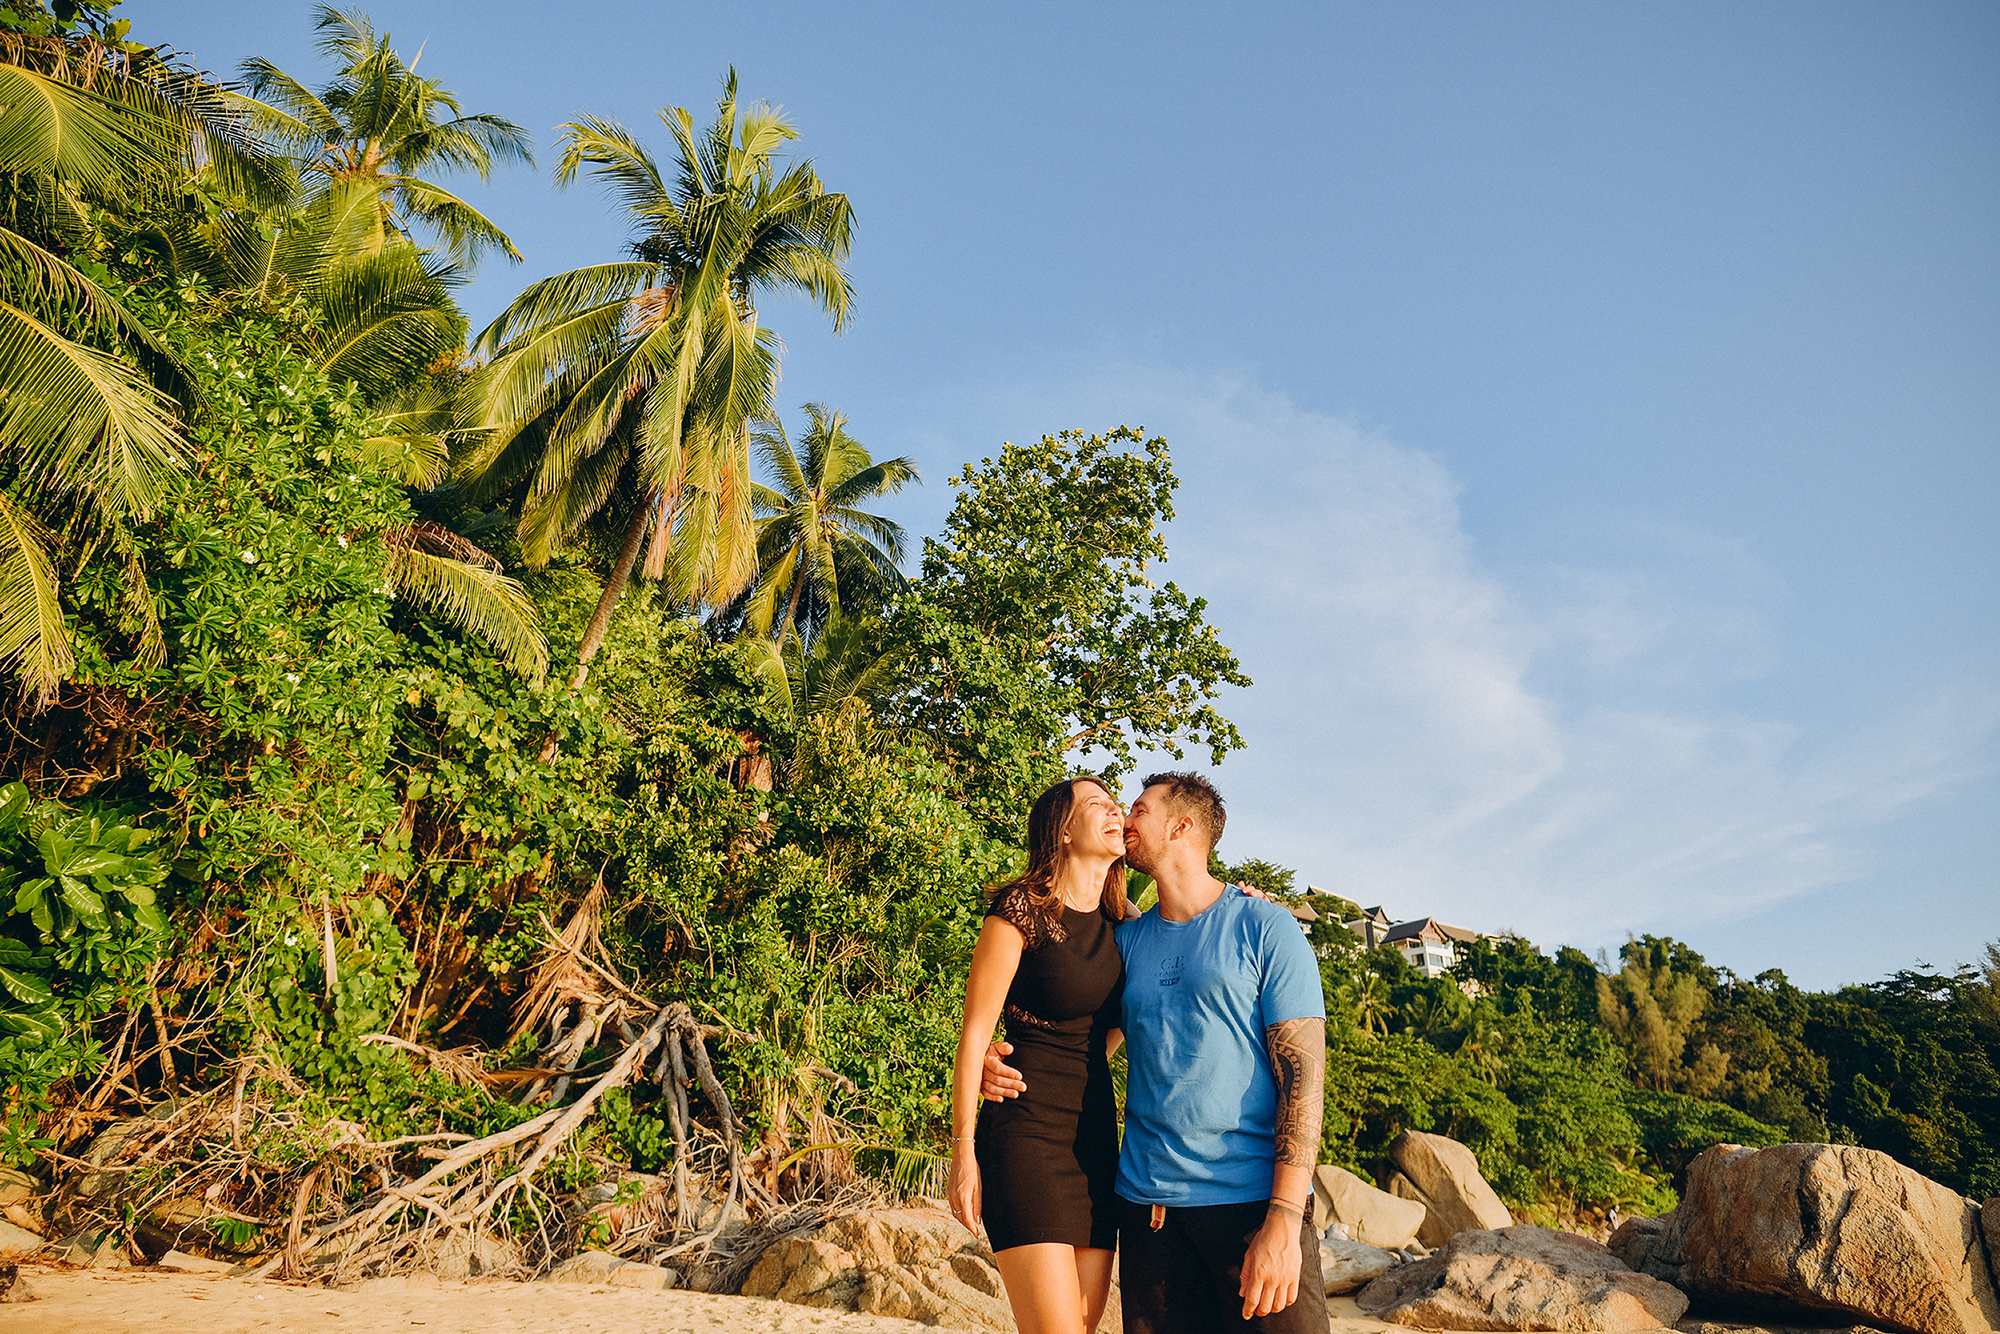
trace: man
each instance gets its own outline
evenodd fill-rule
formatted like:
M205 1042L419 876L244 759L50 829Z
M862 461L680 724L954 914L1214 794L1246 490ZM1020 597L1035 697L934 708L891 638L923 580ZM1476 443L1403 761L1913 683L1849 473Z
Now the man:
M1323 1113L1324 1003L1314 955L1291 915L1268 901L1236 893L1206 870L1225 820L1224 804L1213 786L1198 774L1149 775L1125 822L1126 861L1155 879L1160 902L1116 934L1126 973L1123 1016L1128 1069L1124 1136L1119 1168L1121 1285L1126 1334L1206 1334L1217 1329L1324 1333L1327 1323L1317 1237L1311 1223L1311 1185ZM984 1096L1013 1097L1026 1085L996 1054L987 1056Z

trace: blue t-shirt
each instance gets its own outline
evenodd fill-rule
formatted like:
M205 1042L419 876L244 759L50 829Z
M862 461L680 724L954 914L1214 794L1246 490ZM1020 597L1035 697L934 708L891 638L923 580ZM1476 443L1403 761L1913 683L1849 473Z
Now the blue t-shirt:
M1296 920L1281 907L1231 890L1187 923L1162 919L1157 906L1116 931L1125 970L1123 1029L1129 1061L1124 1135L1116 1186L1118 1195L1135 1203L1193 1207L1268 1199L1275 1160L1276 1085L1265 1049L1265 1028L1290 1019L1325 1016L1323 992L1314 955Z

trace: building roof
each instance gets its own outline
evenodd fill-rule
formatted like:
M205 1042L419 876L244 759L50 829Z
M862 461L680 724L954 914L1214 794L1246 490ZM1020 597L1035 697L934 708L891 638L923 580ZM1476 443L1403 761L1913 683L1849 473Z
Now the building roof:
M1425 940L1433 943L1460 942L1469 942L1479 938L1479 933L1464 928L1452 926L1438 922L1433 918L1427 917L1395 925L1384 938L1383 943L1392 944L1405 940Z

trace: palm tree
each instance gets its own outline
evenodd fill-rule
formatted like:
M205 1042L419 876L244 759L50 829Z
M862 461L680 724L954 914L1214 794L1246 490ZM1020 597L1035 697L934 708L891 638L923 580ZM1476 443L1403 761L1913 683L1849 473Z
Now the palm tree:
M478 339L474 348L493 360L467 387L468 424L488 433L467 467L467 491L478 502L521 484L518 536L528 563L542 565L606 507L628 514L611 573L580 645L575 684L580 687L635 567L647 578L669 578L676 597L721 607L757 574L749 456L751 421L770 416L778 362L776 338L757 324L757 293L794 290L814 300L839 332L853 297L843 263L850 247L851 209L845 196L827 192L809 161L779 169L775 154L798 134L776 110L758 103L739 112L734 70L729 72L713 125L698 139L688 110L671 107L660 114L680 150L671 184L650 153L620 125L592 118L566 124L557 180L568 185L584 169L607 184L638 229L628 261L586 267L532 284Z
M795 639L788 649L761 635L743 642L739 648L746 665L771 688L771 699L797 722L841 710L857 701L871 711L892 693L902 656L896 648L884 648L883 622L867 614L848 615L832 610L809 646Z
M297 157L305 170L330 188L345 184L363 187L375 203L370 219L370 250L379 250L418 223L435 234L459 263L470 263L483 249L496 248L518 263L521 256L506 234L468 203L423 176L427 172L471 170L485 181L498 161L532 162L532 139L523 128L492 114L462 115L457 99L435 80L418 77L391 47L388 33L376 34L366 13L358 9L342 13L323 3L315 8L319 52L336 65L337 73L317 94L264 58L247 59L240 67L253 98L260 127Z
M760 454L777 486L753 488L753 505L765 516L759 525L759 579L749 598L745 619L760 634L770 634L779 597L788 599L775 637L781 650L788 632L804 623L816 626L844 607L841 588L880 600L905 584L898 567L906 552L906 537L900 525L854 507L874 497L892 493L920 475L915 461L907 456L875 464L862 444L847 433L845 416L816 402L803 405L811 423L803 439L806 454L802 461L777 420L767 423L753 434Z
M1363 970L1354 991L1354 1000L1357 1019L1364 1033L1372 1035L1379 1032L1386 1034L1388 1017L1392 1008L1389 1004L1386 985L1379 975L1370 970Z
M17 673L34 705L45 706L74 664L60 607L54 536L36 510L62 510L70 533L88 547L105 525L149 512L176 463L176 418L188 381L164 346L116 297L61 256L67 243L91 233L87 207L155 193L163 180L205 171L216 181L268 196L276 175L259 162L198 80L146 58L116 54L99 44L12 34L0 55L0 176L8 223L0 226L0 464L10 472L10 493L0 493L0 671ZM150 620L141 656L163 651Z
M331 378L355 383L368 403L378 405L411 393L436 363L461 357L468 327L452 293L464 280L464 270L395 234L384 240L374 235L378 209L370 187L344 181L322 191L306 205L284 212L281 225L250 211L231 211L214 218L179 216L149 227L133 240L149 244L170 274L198 273L216 287L265 304L302 296L316 311L318 319L298 335L304 350Z
M114 211L177 207L187 181L199 175L243 208L226 215L202 257L242 280L222 284L245 289L296 287L316 297L322 317L309 349L329 372L381 389L407 381L441 351L462 348L464 320L448 296L449 275L401 241L357 262L340 262L343 226L293 226L266 237L244 214L281 204L296 188L279 160L259 155L243 124L242 107L186 71L110 52L97 43L16 38L0 51L0 167L12 218L27 217L33 233L0 225L0 458L14 485L0 493L0 671L18 676L33 706L46 706L75 665L62 610L59 552L116 557L136 584L130 601L150 610L143 567L127 526L150 512L179 461L178 416L190 400L187 377L158 339L109 292L59 255L64 245L91 235L85 204ZM517 670L539 676L547 653L525 592L475 548L470 554L416 525L384 532L385 571L396 591L493 643ZM199 229L184 218L156 218L135 238L192 261ZM141 615L138 660L157 664L167 650L156 618ZM342 202L330 190L319 214ZM45 516L60 513L60 533Z

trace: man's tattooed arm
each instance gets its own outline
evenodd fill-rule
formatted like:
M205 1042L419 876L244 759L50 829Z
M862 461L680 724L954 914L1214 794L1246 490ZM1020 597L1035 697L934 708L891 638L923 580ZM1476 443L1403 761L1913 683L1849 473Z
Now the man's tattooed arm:
M1326 1050L1323 1019L1301 1018L1273 1024L1265 1030L1266 1047L1277 1086L1276 1163L1313 1169L1318 1159L1324 1098L1324 1069Z

